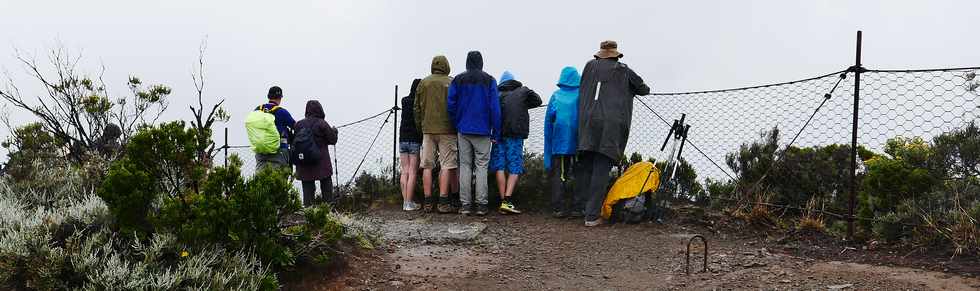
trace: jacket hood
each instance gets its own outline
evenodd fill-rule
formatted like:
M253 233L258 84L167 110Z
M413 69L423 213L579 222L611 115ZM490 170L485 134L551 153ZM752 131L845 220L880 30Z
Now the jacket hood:
M448 60L445 56L440 55L434 57L432 61L431 69L431 73L433 74L450 75L450 66Z
M578 88L580 85L580 81L581 77L579 73L576 68L571 66L566 66L568 67L563 68L560 75L560 78L557 85L564 88Z
M501 91L511 91L524 86L523 85L522 83L516 80L511 79L500 83L498 86L498 90Z
M410 88L410 91L408 97L414 98L416 94L417 90L418 87L421 81L421 79L414 79Z
M467 56L466 65L466 70L483 70L483 61L482 54L478 51L470 51Z
M504 71L499 80L500 83L503 83L510 80L514 80L515 78L513 74L509 71Z
M311 100L307 102L306 107L305 118L317 118L321 119L325 118L324 110L319 101L315 100Z

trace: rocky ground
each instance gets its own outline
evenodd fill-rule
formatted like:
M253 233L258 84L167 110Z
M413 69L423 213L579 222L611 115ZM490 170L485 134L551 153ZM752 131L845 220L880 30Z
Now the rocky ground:
M752 230L738 226L727 228L675 218L664 224L610 225L586 229L579 220L557 220L542 214L507 216L493 214L486 217L409 213L393 209L376 209L368 213L386 235L386 245L377 250L352 256L340 272L306 274L303 281L287 284L287 289L322 290L664 290L762 289L803 290L979 290L980 283L977 258L957 258L903 254L890 250L850 246L825 238L800 240L777 236L769 237L766 231ZM685 252L688 241L698 233L708 240L708 272L701 272L703 247L698 243L692 244L691 275L686 274Z

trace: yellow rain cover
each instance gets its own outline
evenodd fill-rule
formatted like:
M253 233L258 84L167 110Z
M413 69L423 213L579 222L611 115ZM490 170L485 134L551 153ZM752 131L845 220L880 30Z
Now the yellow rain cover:
M612 206L620 200L632 198L643 192L654 191L659 187L661 171L657 169L653 163L645 161L634 164L629 167L626 171L614 184L607 194L601 212L601 216L605 219L609 219L612 213ZM646 186L643 185L646 180ZM651 169L654 173L650 173ZM647 179L649 173L649 180ZM643 187L642 191L639 189Z

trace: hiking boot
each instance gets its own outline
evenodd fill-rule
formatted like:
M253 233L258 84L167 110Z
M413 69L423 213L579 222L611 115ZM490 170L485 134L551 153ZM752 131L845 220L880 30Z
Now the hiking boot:
M471 215L472 213L471 209L471 205L461 205L459 209L459 213L462 215Z
M454 213L457 211L455 207L452 206L450 202L448 197L440 197L439 200L437 208L438 212L443 214L450 213Z
M554 218L561 219L565 218L569 215L566 212L562 211L553 211L552 215Z
M601 225L605 223L603 219L599 218L596 219L591 221L585 221L585 226L588 227L593 227Z
M423 202L423 211L426 213L432 213L434 210L434 199L431 198L433 197L426 197Z
M485 216L488 212L488 206L485 204L478 204L476 208L475 214L478 216Z
M522 212L518 210L517 210L513 203L509 201L503 201L498 209L498 211L502 214L519 214Z
M584 214L580 211L571 211L570 213L569 211L568 217L571 218L576 219L585 217L584 216Z
M450 194L449 195L450 203L454 208L458 208L462 207L462 204L460 199L458 198L460 197L459 193L452 193Z

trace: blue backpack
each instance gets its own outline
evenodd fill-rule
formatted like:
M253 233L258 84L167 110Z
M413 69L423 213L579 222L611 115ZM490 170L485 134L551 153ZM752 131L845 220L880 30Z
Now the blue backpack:
M315 139L313 129L309 127L300 128L295 136L291 152L290 160L296 165L303 165L307 166L312 165L316 165L321 159L321 155L320 148Z

